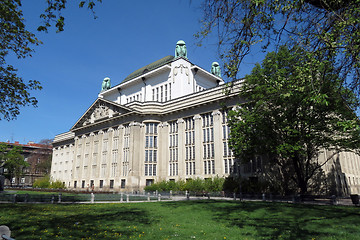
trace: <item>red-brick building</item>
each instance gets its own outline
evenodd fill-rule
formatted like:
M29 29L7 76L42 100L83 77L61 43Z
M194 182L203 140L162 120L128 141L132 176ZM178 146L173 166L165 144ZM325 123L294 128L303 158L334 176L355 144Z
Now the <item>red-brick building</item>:
M8 179L5 180L5 186L9 186L12 184L14 186L32 186L33 182L37 179L42 177L50 173L51 162L52 152L52 145L38 144L39 143L29 142L26 144L21 144L16 141L14 143L6 142L1 142L7 144L9 149L13 148L14 146L18 146L22 148L22 155L24 156L24 160L29 163L29 166L25 168L23 172L24 173L21 177L11 179L11 181ZM0 169L0 174L6 173L6 169Z

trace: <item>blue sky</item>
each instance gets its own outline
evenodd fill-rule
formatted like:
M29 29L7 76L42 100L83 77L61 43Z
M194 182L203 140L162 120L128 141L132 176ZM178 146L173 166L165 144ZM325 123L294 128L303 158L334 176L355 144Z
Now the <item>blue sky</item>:
M21 113L16 120L8 121L0 120L0 141L7 141L25 143L32 141L38 142L42 139L54 138L55 135L68 131L95 100L101 88L101 84L104 77L110 77L113 86L119 83L133 71L161 58L168 55L174 55L175 46L177 41L182 39L186 42L189 60L209 71L212 61L220 61L217 54L216 38L209 38L202 47L196 46L196 40L193 36L200 28L200 22L202 13L199 0L158 0L154 1L142 0L125 1L105 0L94 9L98 18L94 20L92 13L86 9L78 9L78 1L68 1L68 8L64 11L65 21L65 31L61 33L56 33L54 28L47 33L37 33L36 28L41 22L39 16L45 7L45 0L23 1L22 7L28 30L36 32L37 36L44 43L36 48L33 57L20 60L11 57L7 61L19 69L18 74L26 80L34 79L42 82L43 90L32 92L39 102L37 108L27 107L21 109ZM253 65L251 61L255 56L249 56L250 62L245 63L240 71L242 76L250 72Z

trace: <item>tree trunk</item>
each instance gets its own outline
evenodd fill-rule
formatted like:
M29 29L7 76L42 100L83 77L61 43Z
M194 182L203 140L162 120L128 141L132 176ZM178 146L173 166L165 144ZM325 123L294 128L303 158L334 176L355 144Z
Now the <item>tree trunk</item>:
M306 180L305 179L301 179L299 183L298 184L298 185L300 189L300 194L306 194L307 192L307 185L308 185Z
M307 193L307 182L308 182L305 178L303 171L303 170L301 167L301 158L297 155L299 154L295 154L295 155L292 160L294 167L294 168L296 175L297 183L298 187L300 190L300 194L304 194Z

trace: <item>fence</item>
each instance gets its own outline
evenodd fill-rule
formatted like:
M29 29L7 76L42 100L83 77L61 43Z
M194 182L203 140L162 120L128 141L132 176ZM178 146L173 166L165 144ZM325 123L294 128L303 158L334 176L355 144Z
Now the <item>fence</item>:
M15 203L77 203L84 202L82 203L109 202L124 202L147 201L160 201L169 200L170 196L165 194L163 195L156 193L137 194L135 193L98 193L68 194L64 193L54 194L12 194L0 193L0 202Z
M181 192L162 192L154 191L156 192L128 193L123 192L119 193L102 193L98 192L94 193L78 193L78 194L62 192L63 193L45 194L18 194L0 193L0 202L15 203L85 203L108 202L128 202L151 201L180 200L216 199L241 200L275 201L280 202L291 202L293 203L308 202L316 204L329 204L336 205L340 199L333 196L296 195L289 196L285 196L269 194L246 194L218 192L213 193L201 192L187 192L189 191Z

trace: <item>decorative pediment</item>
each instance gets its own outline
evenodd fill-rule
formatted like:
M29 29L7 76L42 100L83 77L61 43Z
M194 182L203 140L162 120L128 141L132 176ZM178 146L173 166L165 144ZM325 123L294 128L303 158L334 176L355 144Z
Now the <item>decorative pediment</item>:
M99 122L115 117L119 116L123 114L131 112L131 110L125 107L120 105L113 102L98 98L85 113L76 123L71 129L75 129L94 124L95 123Z

